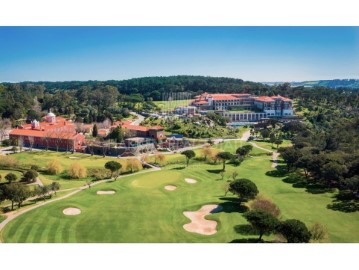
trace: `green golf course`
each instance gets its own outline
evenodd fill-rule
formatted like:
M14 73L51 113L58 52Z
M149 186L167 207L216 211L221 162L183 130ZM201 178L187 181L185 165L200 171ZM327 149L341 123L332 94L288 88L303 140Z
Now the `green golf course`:
M282 210L281 220L293 218L303 221L308 227L317 221L327 226L331 242L359 242L359 212L347 213L328 209L327 205L333 203L334 193L311 194L303 188L296 188L291 184L283 182L283 177L266 176L265 172L273 170L270 156L256 148L256 155L247 159L238 167L227 164L223 181L219 173L222 167L221 163L214 164L194 163L186 168L180 164L166 165L161 171L145 172L138 174L121 177L115 182L102 183L80 192L68 198L45 205L21 215L13 220L0 232L2 241L8 243L31 243L46 242L65 243L156 243L205 242L226 243L238 239L256 238L258 235L247 235L236 232L235 226L248 224L242 215L246 209L238 204L236 197L229 193L224 197L224 189L227 180L231 179L234 171L238 173L237 178L247 178L255 182L261 194L271 198L276 205ZM208 204L219 204L224 208L221 212L209 215L205 218L217 221L217 233L212 235L204 235L188 232L182 226L191 221L183 215L183 211L195 211ZM63 210L70 207L81 209L81 214L72 216L64 215ZM116 191L111 195L98 195L97 191L107 190ZM171 191L163 189L167 185L175 185L178 189ZM197 180L196 184L190 184L184 181L185 177ZM275 236L264 237L264 240L273 240Z

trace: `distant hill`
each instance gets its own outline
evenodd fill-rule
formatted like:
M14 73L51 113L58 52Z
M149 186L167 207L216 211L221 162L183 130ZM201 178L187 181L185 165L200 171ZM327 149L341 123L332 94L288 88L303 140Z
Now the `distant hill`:
M357 79L335 79L333 80L325 80L311 81L295 82L291 82L292 87L293 86L300 86L309 87L320 86L332 88L336 89L337 88L359 88L359 80Z

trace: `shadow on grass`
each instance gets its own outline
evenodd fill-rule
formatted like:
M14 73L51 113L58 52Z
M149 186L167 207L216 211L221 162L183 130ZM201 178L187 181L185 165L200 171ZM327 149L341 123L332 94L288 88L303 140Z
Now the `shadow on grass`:
M352 192L344 190L343 190L333 197L336 199L334 199L332 204L327 205L327 208L335 211L339 211L343 212L348 213L359 211L359 201Z
M171 170L182 170L186 168L185 166L183 166L179 167L171 168Z
M315 194L332 193L336 190L319 183L308 182L308 180L303 177L303 176L295 174L290 174L290 175L282 180L285 183L292 184L292 187L297 188L305 188L307 193Z
M260 241L259 242L258 238L245 238L241 239L235 239L229 242L230 243L266 243L266 242L262 240Z
M243 235L257 235L258 233L251 225L247 224L245 225L238 225L234 226L234 228L235 232Z
M327 208L332 210L337 211L348 213L359 211L359 201L351 200L353 201L345 201L335 202L331 204L327 205Z
M284 176L288 175L288 173L286 167L287 166L277 165L276 169L271 171L267 171L265 174L268 176L273 177L284 177Z
M218 174L223 171L221 170L223 169L217 169L215 170L206 170L210 173Z
M241 204L239 199L238 198L234 198L220 197L220 201L221 200L226 202L220 203L218 204L223 207L222 212L229 213L235 213L233 212L239 213L243 213L248 211L248 207L245 207L247 206Z

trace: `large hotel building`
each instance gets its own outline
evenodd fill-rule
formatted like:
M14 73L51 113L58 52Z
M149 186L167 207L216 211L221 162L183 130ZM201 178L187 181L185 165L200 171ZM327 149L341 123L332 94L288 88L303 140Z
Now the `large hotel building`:
M233 122L244 122L257 121L264 118L282 118L294 116L292 105L292 100L288 98L280 96L254 96L250 94L210 94L206 93L196 96L194 101L192 101L191 105L195 106L200 110L214 110L226 117L228 117Z

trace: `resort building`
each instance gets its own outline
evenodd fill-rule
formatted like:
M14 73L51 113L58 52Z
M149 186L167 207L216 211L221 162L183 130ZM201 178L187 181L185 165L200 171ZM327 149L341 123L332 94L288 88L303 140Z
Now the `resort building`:
M50 111L45 117L44 121L40 122L36 120L33 121L29 124L24 124L15 129L11 130L9 135L10 139L16 141L18 146L23 146L33 148L51 149L55 150L70 151L81 151L84 144L85 136L81 133L77 133L73 123L61 117L56 117L56 115Z
M196 96L191 105L195 106L200 110L213 110L217 113L229 118L231 122L244 122L259 121L260 119L273 117L276 118L290 117L294 115L292 105L292 100L288 98L280 96L259 96L259 97L249 94L210 94L206 93Z

